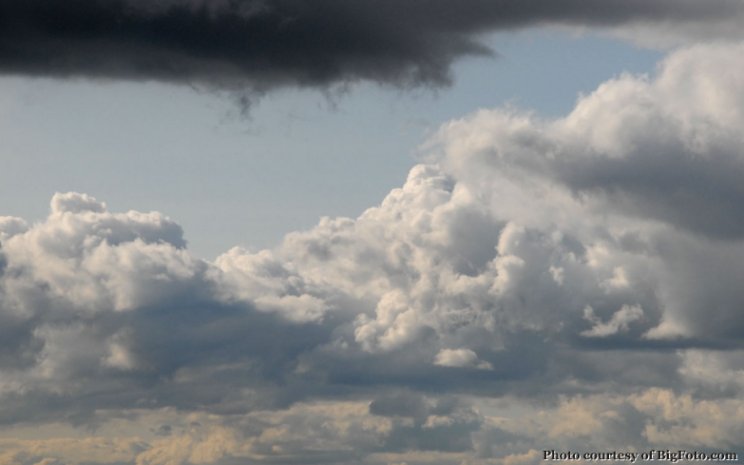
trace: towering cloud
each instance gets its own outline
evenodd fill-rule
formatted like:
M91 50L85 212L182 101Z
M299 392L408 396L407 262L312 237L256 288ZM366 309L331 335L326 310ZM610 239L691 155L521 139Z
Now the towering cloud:
M659 31L672 24L695 34L738 34L740 24L744 9L738 0L655 0L639 1L601 0L556 2L548 0L516 1L468 0L464 3L450 0L161 0L153 1L135 0L1 0L0 5L0 69L1 73L59 77L81 77L169 81L256 92L287 85L321 87L363 79L398 85L440 85L448 82L451 62L462 55L491 53L478 39L479 34L495 30L542 24L639 27Z
M499 464L539 463L542 448L616 450L676 448L737 451L744 428L744 367L741 362L744 259L740 178L743 170L744 44L695 46L669 55L654 78L624 75L603 84L563 118L548 121L511 110L485 110L443 126L428 144L429 162L413 167L405 184L357 218L325 218L311 230L289 234L278 248L254 253L235 247L211 263L190 256L180 227L160 213L115 213L87 194L55 194L49 216L37 225L5 216L0 222L0 463L230 464L235 463Z

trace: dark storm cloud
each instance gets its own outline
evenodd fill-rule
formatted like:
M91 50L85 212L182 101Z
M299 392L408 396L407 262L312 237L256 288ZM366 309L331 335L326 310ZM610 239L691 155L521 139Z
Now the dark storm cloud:
M63 1L33 0L1 0L0 5L0 73L58 77L81 77L168 81L261 92L276 86L293 85L319 87L365 79L398 85L441 85L450 82L449 68L454 59L466 55L491 53L478 40L478 33L541 23L611 26L640 21L694 21L704 24L737 15L742 9L740 2L723 0L705 2L664 0L646 1L570 1L414 0L163 0L148 2L137 0L85 0Z

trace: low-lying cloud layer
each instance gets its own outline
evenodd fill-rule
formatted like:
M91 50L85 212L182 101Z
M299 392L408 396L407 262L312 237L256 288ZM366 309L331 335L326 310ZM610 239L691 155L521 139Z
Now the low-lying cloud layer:
M666 447L741 451L744 374L742 361L744 250L744 194L740 182L744 169L744 44L696 46L670 55L653 78L623 75L581 98L569 116L549 121L511 110L485 110L444 126L425 148L429 161L412 169L405 184L356 219L326 217L312 230L290 234L277 249L255 252L234 248L210 263L189 255L180 226L159 213L113 213L90 195L55 194L47 220L31 226L20 218L0 217L0 464L232 464L236 463L499 464L538 463L543 449L634 450Z
M31 0L0 0L0 73L52 77L77 77L167 81L242 91L247 95L282 86L306 86L322 88L364 80L397 85L443 85L450 81L450 66L454 59L467 55L492 53L478 38L485 32L546 24L587 27L612 27L638 34L662 36L739 36L744 7L739 0L673 0L509 1L469 0L465 3L448 0L198 0L87 0L65 1Z

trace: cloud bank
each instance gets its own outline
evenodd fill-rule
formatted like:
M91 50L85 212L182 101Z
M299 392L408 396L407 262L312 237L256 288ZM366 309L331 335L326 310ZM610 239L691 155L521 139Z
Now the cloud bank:
M55 194L49 216L37 225L6 216L0 223L0 464L233 464L237 463L492 464L539 463L542 450L634 450L672 448L742 452L744 367L741 361L744 260L743 197L744 44L699 45L673 53L661 64L656 77L621 75L580 99L570 115L551 121L510 109L484 110L444 125L424 148L428 161L412 169L405 184L357 218L325 218L313 229L289 234L277 249L253 252L234 247L211 263L189 255L181 228L161 213L110 212L104 203L80 193Z
M78 0L74 1L2 0L0 4L0 73L48 77L76 77L163 81L241 91L248 96L282 86L297 86L323 88L366 80L399 86L447 84L450 80L450 64L459 57L492 53L479 39L485 32L548 24L585 27L620 28L638 38L640 33L662 36L738 36L744 8L739 0L654 0L638 1L604 0L554 2L549 0L513 1L468 0L465 4L448 0L216 0Z

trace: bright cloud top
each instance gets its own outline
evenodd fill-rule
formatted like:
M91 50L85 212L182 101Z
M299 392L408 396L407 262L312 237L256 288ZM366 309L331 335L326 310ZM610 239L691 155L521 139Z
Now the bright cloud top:
M485 110L445 125L426 147L427 163L413 167L405 184L358 218L325 218L313 229L288 235L277 249L254 252L233 248L211 263L190 256L180 226L160 213L114 213L88 194L55 194L47 220L31 225L18 218L0 217L0 425L1 463L129 463L144 464L313 463L536 463L540 447L635 449L650 447L736 449L744 426L740 419L744 366L740 363L744 220L744 134L744 45L695 46L669 55L654 78L622 75L581 98L565 118L548 121L513 110ZM79 427L96 427L95 436L82 437Z

